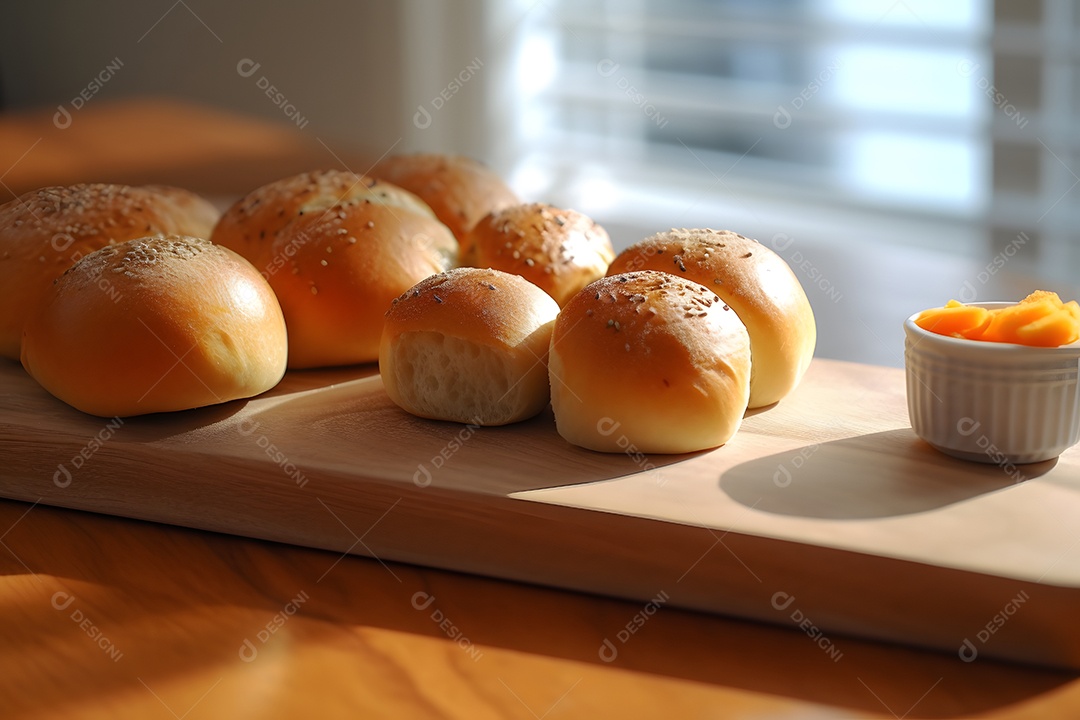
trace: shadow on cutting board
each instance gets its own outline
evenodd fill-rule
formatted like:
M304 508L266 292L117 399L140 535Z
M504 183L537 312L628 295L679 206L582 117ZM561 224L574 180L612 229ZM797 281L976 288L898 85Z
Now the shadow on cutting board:
M807 446L742 463L722 473L720 488L738 502L759 511L781 515L825 519L865 519L901 516L933 510L997 491L1049 472L1056 464L1056 459L1034 464L1001 466L963 461L946 456L919 439L909 427L848 438Z
M558 434L550 405L534 418L502 426L484 427L470 423L438 421L413 416L395 405L388 396L377 373L357 370L360 374L342 375L339 382L326 383L324 379L337 377L332 371L316 374L290 373L292 385L311 380L313 392L285 392L232 422L255 425L299 465L303 464L314 479L320 470L349 472L368 480L404 482L407 486L503 496L522 491L607 480L678 462L699 454L645 456L637 453L599 453L573 446ZM227 438L237 435L227 422L218 428Z

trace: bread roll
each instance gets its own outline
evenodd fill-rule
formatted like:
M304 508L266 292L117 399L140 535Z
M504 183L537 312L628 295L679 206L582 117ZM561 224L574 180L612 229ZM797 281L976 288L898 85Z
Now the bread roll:
M255 395L274 387L285 373L287 347L286 330L281 310L268 284L248 262L229 250L197 238L172 236L147 238L111 245L86 255L59 278L25 329L21 360L27 372L56 397L86 413L108 417L188 409Z
M725 444L738 430L749 399L750 347L746 329L736 314L713 293L701 285L669 274L647 270L603 278L589 285L563 307L552 334L550 356L551 398L559 434L569 442L589 449L606 452L685 453Z
M796 387L810 364L816 344L816 324L808 299L796 276L781 257L756 241L732 232L707 229L682 229L659 233L626 249L611 263L608 275L640 269L654 269L676 274L704 285L714 292L739 315L749 332L753 358L749 407L756 408L777 402Z
M434 218L433 212L417 197L394 186L379 182L373 178L339 170L319 170L291 176L260 187L234 203L221 218L210 237L213 242L229 248L246 258L267 277L281 267L286 258L274 254L273 247L281 231L295 220L311 213L324 213L334 205L368 201L397 207Z
M19 360L21 336L28 315L37 307L54 280L81 257L109 244L156 234L177 234L209 237L217 211L209 202L187 191L160 186L141 187L107 184L83 184L64 187L48 187L26 193L0 206L0 356Z
M394 298L424 278L449 268L456 254L457 243L447 228L435 219L427 209L411 206L418 201L406 192L387 183L378 183L345 202L323 208L321 198L299 208L297 218L278 233L264 271L282 306L289 332L289 368L309 368L377 361L384 316Z
M559 308L547 294L521 277L489 269L460 268L425 279L395 301L387 314L379 355L381 377L389 397L404 410L421 417L482 425L501 425L531 418L547 406L549 399L547 356L550 336Z
M607 232L590 218L576 211L559 209L543 203L514 205L488 215L476 224L461 243L461 264L474 267L489 267L520 275L549 293L561 306L587 284L603 276L615 254Z
M438 219L450 228L456 238L461 241L474 224L489 213L520 202L516 195L499 176L478 161L462 156L436 154L406 154L387 157L376 165L369 174L399 186L415 194L431 207Z

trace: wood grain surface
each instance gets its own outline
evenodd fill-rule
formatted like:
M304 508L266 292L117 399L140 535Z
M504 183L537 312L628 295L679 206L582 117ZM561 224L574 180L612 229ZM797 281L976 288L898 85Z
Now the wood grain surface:
M0 715L6 718L126 719L277 718L590 718L607 717L764 718L1069 718L1080 714L1080 680L1075 675L999 663L981 656L969 664L956 657L830 635L841 655L834 659L804 632L679 610L665 605L646 616L646 605L271 543L18 502L0 500ZM607 642L618 645L617 655L603 654Z
M0 496L125 516L625 598L800 626L817 634L842 633L1062 667L1080 667L1080 635L1070 616L1080 600L1080 557L1075 520L1080 514L1080 475L1076 453L1022 469L1023 478L997 467L950 460L915 438L907 424L901 371L817 359L800 388L782 403L749 416L732 443L712 451L679 457L592 453L569 445L556 434L550 415L499 429L419 420L393 406L370 367L290 374L276 390L257 399L187 412L110 421L83 415L52 398L12 363L0 367L0 446L5 456Z

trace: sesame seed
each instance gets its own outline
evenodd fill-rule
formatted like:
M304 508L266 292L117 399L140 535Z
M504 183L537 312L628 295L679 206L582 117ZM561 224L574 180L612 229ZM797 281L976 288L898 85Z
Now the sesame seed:
M611 327L614 325L614 321L613 319L609 319L607 323L607 327Z
M370 228L374 228L375 224L373 221L369 220L366 224L366 227L370 229Z
M320 264L325 267L328 266L328 261L324 259L320 261Z
M354 237L349 237L348 239L348 243L351 244L355 244L357 241L358 240Z
M593 316L594 312L591 308L586 310L586 315L590 317Z
M318 291L317 287L313 286L310 289L312 294L315 295L319 294L318 293Z
M752 256L752 252L748 252L742 256L740 256L744 259L748 258Z
M533 267L535 265L535 261L531 258L526 258L525 260L525 264L529 267Z
M629 352L631 348L629 343L626 343L625 346L624 345L626 351Z
M328 245L325 250L326 250L327 253L332 253L333 247Z

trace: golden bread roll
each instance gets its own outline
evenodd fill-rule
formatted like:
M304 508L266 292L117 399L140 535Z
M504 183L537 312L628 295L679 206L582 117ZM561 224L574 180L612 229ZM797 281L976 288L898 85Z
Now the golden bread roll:
M497 174L478 161L463 156L419 153L388 156L371 170L371 175L399 186L415 194L431 207L438 219L450 228L456 238L461 241L474 224L489 213L520 202L516 195Z
M550 335L560 308L548 294L519 276L489 269L459 268L426 279L396 299L387 314L379 355L381 377L389 397L404 410L421 417L482 425L501 425L531 418L548 405L549 397L547 358Z
M37 306L56 278L81 257L109 244L152 235L189 235L204 237L209 236L217 212L209 202L187 191L159 186L142 187L108 184L83 184L64 187L48 187L26 193L0 206L0 356L19 360L21 336L27 317Z
M665 273L648 270L602 278L583 289L562 308L552 334L549 365L552 403L559 435L575 445L603 452L682 453L715 447L726 443L737 431L747 408L751 367L749 337L739 317L713 293L699 284Z
M408 193L388 183L379 183L345 202L323 208L321 198L299 208L297 218L278 233L265 271L283 309L289 333L289 368L309 368L377 361L385 313L395 298L421 280L452 267L458 244L445 226Z
M247 261L229 250L198 238L167 236L133 240L104 247L82 258L59 278L24 331L22 365L47 391L83 412L107 417L189 409L256 395L274 387L285 373L287 348L286 330L280 307L269 285Z
M732 232L707 229L673 230L655 235L624 250L609 266L608 275L643 269L661 270L698 282L714 292L739 315L749 332L753 359L749 408L757 408L777 402L797 386L811 362L816 344L816 324L810 304L799 280L781 257L756 241Z
M461 243L461 264L474 267L489 267L520 275L549 293L561 306L587 284L603 276L615 255L608 233L590 218L576 211L560 209L543 203L534 203L510 206L487 216L477 223Z
M366 200L400 206L410 211L434 217L432 211L421 200L410 193L368 177L341 170L318 170L299 174L275 181L254 190L233 204L218 221L210 238L215 243L228 247L246 258L267 277L281 268L286 257L274 254L272 249L281 231L295 220L313 212L324 213L335 204Z

